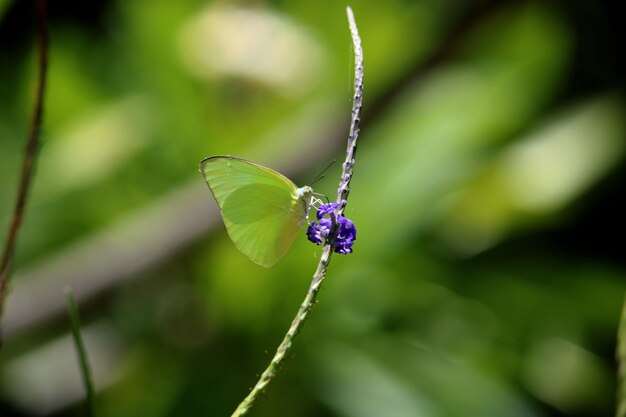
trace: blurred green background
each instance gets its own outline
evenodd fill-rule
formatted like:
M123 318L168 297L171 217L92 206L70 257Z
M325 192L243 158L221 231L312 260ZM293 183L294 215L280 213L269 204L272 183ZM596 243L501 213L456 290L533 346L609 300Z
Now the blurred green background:
M573 1L351 1L364 44L365 90L362 132L347 213L360 230L352 256L334 256L323 291L283 370L251 415L313 417L483 417L612 416L615 390L615 334L626 284L621 237L626 164L623 46L618 39L618 2ZM287 256L269 271L256 266L238 252L226 234L214 202L196 167L203 157L224 153L247 158L278 170L303 186L333 159L343 160L352 97L353 59L344 3L333 1L240 1L101 0L84 2L50 1L50 67L42 145L3 323L5 342L0 358L0 416L83 416L82 388L64 307L63 286L71 285L77 295L97 388L97 413L99 417L229 416L269 361L306 292L320 252L302 235ZM36 63L32 6L28 1L0 0L0 234L5 236L35 91ZM336 163L315 190L334 197L341 167Z

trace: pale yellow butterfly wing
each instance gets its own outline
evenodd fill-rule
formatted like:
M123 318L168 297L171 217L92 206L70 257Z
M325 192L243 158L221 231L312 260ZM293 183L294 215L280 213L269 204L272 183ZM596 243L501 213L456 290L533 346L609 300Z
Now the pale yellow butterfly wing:
M254 262L265 267L270 267L288 251L305 221L306 206L305 201L297 197L297 187L289 179L274 171L252 162L237 158L225 156L218 156L205 159L201 162L200 169L220 207L225 226L230 237L238 249Z

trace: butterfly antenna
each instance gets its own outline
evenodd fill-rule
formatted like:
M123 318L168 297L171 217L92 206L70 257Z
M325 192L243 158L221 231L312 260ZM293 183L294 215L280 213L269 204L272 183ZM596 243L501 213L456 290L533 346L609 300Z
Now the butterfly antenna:
M324 173L336 162L336 160L332 160L313 180L309 183L309 185L313 185L315 183L319 181L325 177Z

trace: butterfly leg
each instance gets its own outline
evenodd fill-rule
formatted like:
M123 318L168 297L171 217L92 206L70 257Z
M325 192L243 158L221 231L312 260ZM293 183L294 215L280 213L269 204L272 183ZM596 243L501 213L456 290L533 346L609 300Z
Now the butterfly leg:
M311 200L310 200L309 204L306 205L305 211L305 215L307 224L311 225L310 218L309 220L309 215L311 207L313 207L316 209L323 204L323 201L313 196L311 196Z

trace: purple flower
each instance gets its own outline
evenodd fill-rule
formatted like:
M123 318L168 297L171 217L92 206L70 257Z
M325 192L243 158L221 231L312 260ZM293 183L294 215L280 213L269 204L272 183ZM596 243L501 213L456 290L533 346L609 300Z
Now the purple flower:
M317 210L317 218L320 223L312 222L307 231L308 240L318 245L329 236L332 225L331 217L337 207L337 203L329 203L320 206ZM341 254L347 254L353 252L352 248L357 232L353 222L341 215L337 218L338 228L335 244L334 251Z
M328 236L332 222L330 218L320 219L319 224L313 221L309 227L308 226L307 233L308 239L312 242L320 245L324 239Z
M332 213L334 213L338 205L338 203L327 203L329 204L324 204L320 206L317 210L317 216L318 220L321 220L324 216L329 215Z
M335 252L343 254L352 253L353 251L352 249L353 243L356 238L357 231L355 227L353 222L343 216L339 216L338 221L339 225L339 229L336 241Z

